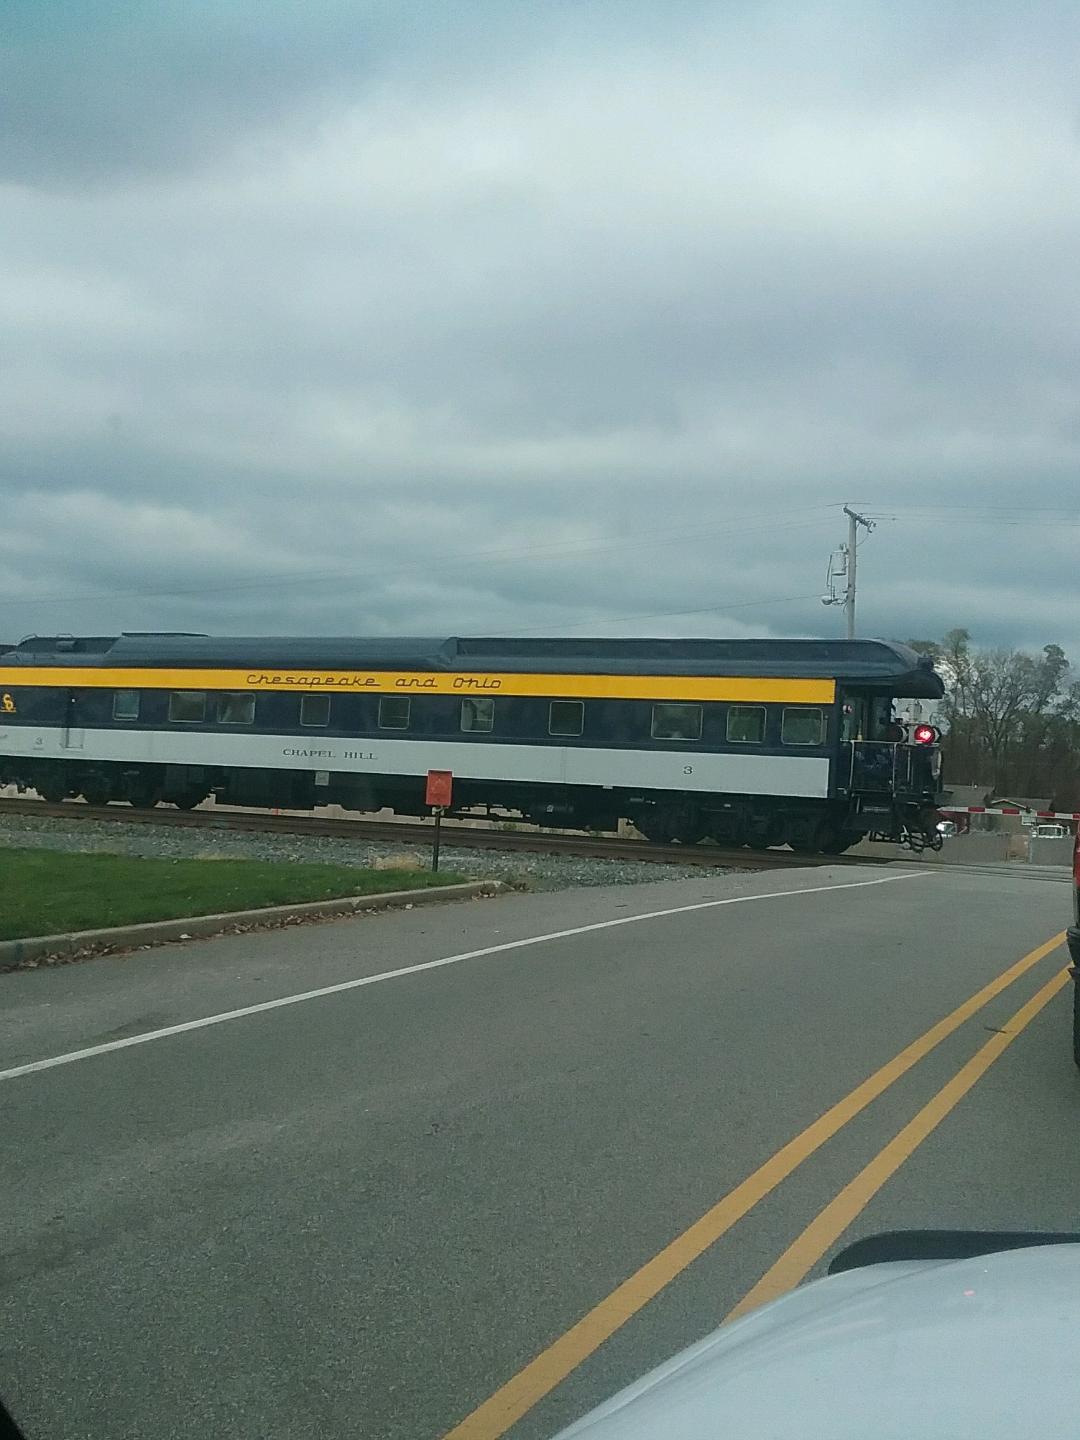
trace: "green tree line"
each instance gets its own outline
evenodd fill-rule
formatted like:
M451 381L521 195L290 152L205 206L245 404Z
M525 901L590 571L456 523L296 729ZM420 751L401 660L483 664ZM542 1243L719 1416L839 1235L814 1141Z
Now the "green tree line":
M1080 809L1080 680L1075 679L1064 651L1057 644L1047 644L1038 655L1016 650L976 647L967 629L953 629L940 641L911 641L913 648L931 657L946 686L946 696L940 707L946 785L979 784L1002 795L1050 798L1055 809Z

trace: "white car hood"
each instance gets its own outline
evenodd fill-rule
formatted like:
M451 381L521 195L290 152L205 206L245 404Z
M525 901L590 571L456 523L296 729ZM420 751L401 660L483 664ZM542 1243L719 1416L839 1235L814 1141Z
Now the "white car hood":
M815 1281L723 1328L670 1360L561 1433L557 1440L878 1440L1009 1440L1080 1436L1080 1244L1057 1244L997 1253L959 1261L882 1263Z

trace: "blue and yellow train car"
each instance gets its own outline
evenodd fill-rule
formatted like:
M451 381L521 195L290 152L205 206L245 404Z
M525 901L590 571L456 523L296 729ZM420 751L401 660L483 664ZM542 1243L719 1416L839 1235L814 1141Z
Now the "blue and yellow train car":
M116 637L35 637L0 654L0 782L33 789L51 801L78 795L93 803L196 805L211 794L232 805L304 808L335 802L352 810L422 813L427 770L453 771L456 807L518 813L537 824L606 829L627 818L652 840L774 845L837 853L866 833L929 837L940 792L940 759L934 731L901 727L893 714L899 701L941 698L943 685L928 662L904 646L874 640L223 638L186 634L126 634Z

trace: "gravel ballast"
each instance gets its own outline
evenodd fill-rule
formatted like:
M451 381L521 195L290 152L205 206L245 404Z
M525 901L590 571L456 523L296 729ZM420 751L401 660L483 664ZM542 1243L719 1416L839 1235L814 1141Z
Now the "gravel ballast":
M194 859L252 859L284 863L315 862L382 868L394 862L428 868L431 847L328 836L310 836L204 829L17 815L4 815L0 817L0 846L31 847L73 852L102 852L159 858ZM700 867L611 859L495 851L443 845L442 867L474 879L499 879L519 888L549 890L618 884L631 884L701 877Z

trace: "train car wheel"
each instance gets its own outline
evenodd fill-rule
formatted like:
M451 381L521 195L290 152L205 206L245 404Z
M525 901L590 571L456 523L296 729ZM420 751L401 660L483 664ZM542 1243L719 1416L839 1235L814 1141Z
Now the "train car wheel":
M137 781L130 787L129 801L134 808L154 808L161 798L161 791L159 786L151 781Z
M634 818L632 822L648 842L655 844L668 843L668 836L666 830L662 823L662 815L658 809L652 809L643 812Z
M819 849L817 832L819 828L811 816L796 816L791 820L788 832L788 841L793 851L800 853L810 853Z
M707 821L696 806L677 807L672 817L672 830L674 839L683 845L697 845L705 838L708 828Z
M715 843L722 846L741 847L749 844L749 825L743 820L738 820L721 826L717 826L709 832L709 838Z
M632 822L649 841L655 844L669 844L676 842L686 845L695 845L705 838L709 825L697 806L690 804L670 804L650 807Z
M183 810L194 810L206 797L202 792L189 792L189 793L168 797L177 808Z
M818 827L815 847L819 853L830 855L841 855L860 839L858 834L844 829L832 821L826 820Z
M761 851L782 845L787 842L789 835L787 821L783 815L769 815L756 818L746 843L753 849Z

